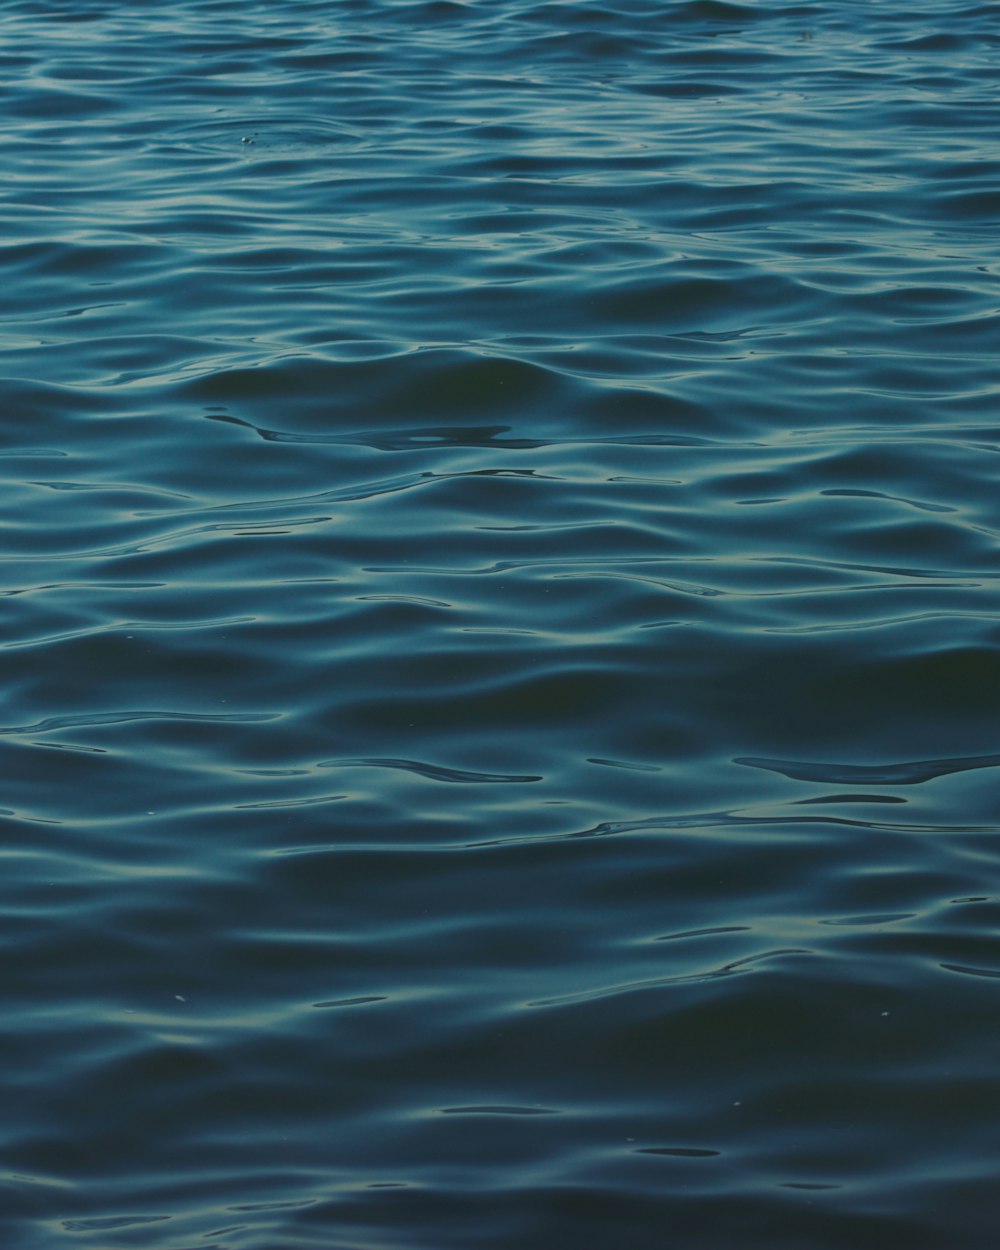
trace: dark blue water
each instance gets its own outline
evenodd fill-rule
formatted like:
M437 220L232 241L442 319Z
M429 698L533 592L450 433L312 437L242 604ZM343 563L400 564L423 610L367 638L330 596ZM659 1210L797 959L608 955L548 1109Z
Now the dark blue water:
M0 5L0 334L2 893L0 1240L15 1250L993 1250L1000 1211L1000 508L1000 4L958 0L474 2L4 0Z

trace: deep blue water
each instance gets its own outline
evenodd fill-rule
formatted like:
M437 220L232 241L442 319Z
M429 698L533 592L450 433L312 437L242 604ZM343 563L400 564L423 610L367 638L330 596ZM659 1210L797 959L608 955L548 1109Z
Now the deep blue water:
M994 1250L1000 1213L1000 506L1000 4L952 0L473 2L0 0L0 500L2 1106L0 1241L19 1250Z

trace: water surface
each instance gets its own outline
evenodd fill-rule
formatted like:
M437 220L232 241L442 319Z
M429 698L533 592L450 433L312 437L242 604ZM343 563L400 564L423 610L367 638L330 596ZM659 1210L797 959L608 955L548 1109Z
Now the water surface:
M531 1250L564 1246L634 1250L993 1250L1000 1160L1000 985L998 347L1000 10L995 3L673 0L430 2L186 0L165 7L78 0L0 2L0 254L2 814L3 1082L0 1224L12 1250Z

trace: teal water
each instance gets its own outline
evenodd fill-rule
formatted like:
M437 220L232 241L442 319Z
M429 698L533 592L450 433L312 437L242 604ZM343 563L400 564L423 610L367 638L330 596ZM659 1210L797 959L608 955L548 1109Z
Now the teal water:
M0 710L3 1003L0 1240L12 1250L926 1250L993 1250L1000 1162L1000 725L1000 410L1000 4L642 0L453 2L198 0L149 7L83 0L0 0L0 397Z

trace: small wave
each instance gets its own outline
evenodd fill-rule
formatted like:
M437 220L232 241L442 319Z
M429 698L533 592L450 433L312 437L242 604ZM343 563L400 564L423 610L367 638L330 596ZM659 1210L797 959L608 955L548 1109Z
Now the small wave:
M481 1116L511 1116L516 1117L557 1115L557 1110L543 1107L527 1107L512 1105L487 1105L458 1106L442 1108L440 1114L444 1115Z
M214 713L139 710L102 713L88 713L51 717L30 724L0 727L0 735L20 735L69 728L130 723L142 721L178 721L196 723L260 723L280 719L281 713Z
M882 784L909 785L920 784L938 777L963 772L1000 766L1000 754L958 758L917 761L883 765L856 765L817 763L749 757L737 757L734 763L778 773L791 779L836 784L878 785Z
M740 932L747 932L751 931L749 926L720 926L716 927L691 930L678 933L665 935L655 938L659 942L683 940L697 937L710 936Z
M601 987L571 994L528 1002L529 1007L546 1007L585 1003L663 988L672 985L716 980L755 970L757 965L766 960L791 955L810 955L815 953L806 948L791 947L772 950L734 960L709 970Z
M75 1232L113 1232L118 1230L137 1226L163 1222L172 1218L168 1215L146 1216L135 1215L131 1216L114 1216L67 1220L62 1222L62 1227L68 1231Z
M966 975L991 979L1000 979L1000 969L987 969L955 964L943 963L940 965L944 970L960 973Z
M695 1159L720 1157L723 1152L707 1148L685 1147L642 1147L635 1150L636 1154Z
M406 759L375 758L345 759L321 761L317 766L322 768L369 767L395 769L409 772L437 781L460 784L491 784L539 782L544 779L539 775L499 774L453 769Z
M313 1007L321 1009L359 1006L388 1001L388 997L383 995L370 995L332 1000L326 1000L314 1003Z

